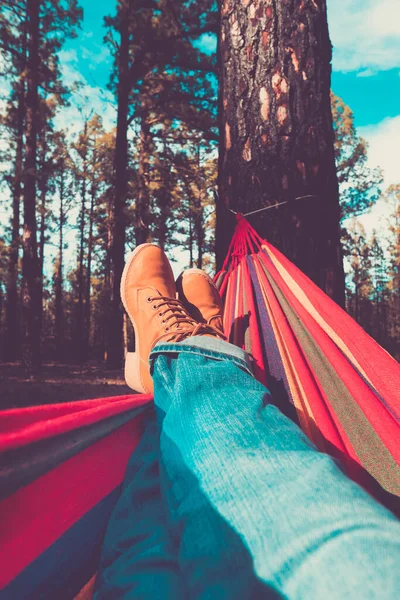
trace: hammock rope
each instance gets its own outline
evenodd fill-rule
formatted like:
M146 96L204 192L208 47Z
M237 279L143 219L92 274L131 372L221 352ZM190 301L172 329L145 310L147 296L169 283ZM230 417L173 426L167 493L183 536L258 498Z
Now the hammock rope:
M261 238L242 215L236 214L237 226L225 261L215 280L224 302L224 329L229 340L250 352L253 358L255 376L271 390L274 402L301 427L318 448L340 459L350 475L377 496L383 491L385 503L400 498L400 398L400 365L339 307L273 246ZM127 463L142 434L151 397L146 394L3 411L0 423L0 550L0 600L12 598L54 597L67 600L87 600L91 597L102 540L108 519L118 498Z

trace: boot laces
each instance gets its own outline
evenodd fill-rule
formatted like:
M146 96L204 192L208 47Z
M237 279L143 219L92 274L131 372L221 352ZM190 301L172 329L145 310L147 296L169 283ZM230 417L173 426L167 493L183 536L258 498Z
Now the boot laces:
M153 296L148 298L148 302L153 304L153 309L160 311L158 316L162 317L162 324L167 326L165 328L165 333L161 334L155 341L153 345L165 338L173 336L174 341L178 342L188 337L207 334L217 336L222 339L226 339L222 332L218 328L206 323L197 323L190 315L179 300L159 295L161 296Z

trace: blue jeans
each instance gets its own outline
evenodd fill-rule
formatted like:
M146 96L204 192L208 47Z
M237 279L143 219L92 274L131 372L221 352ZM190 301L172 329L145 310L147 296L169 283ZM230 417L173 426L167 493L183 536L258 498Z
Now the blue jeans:
M216 600L275 598L304 599L400 599L400 522L355 483L347 478L336 461L317 450L297 426L279 411L266 388L252 377L249 356L234 346L211 337L195 337L178 344L158 344L151 354L155 391L155 409L151 410L147 429L128 466L123 492L110 521L105 539L95 595L96 600L128 598L178 600L185 598Z

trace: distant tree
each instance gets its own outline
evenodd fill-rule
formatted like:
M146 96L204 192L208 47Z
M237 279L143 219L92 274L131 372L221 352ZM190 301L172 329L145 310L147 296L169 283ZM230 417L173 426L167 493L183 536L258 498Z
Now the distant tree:
M2 342L0 345L0 360L4 359L8 360L5 353L4 332L6 325L6 320L7 316L4 309L5 307L5 299L7 276L7 260L8 248L7 248L3 238L0 238L0 339Z
M287 206L258 215L254 224L259 233L277 246L324 290L340 304L344 304L344 277L340 244L338 187L334 156L334 138L330 102L331 46L327 24L326 1L284 2L225 0L221 3L221 25L219 39L220 81L220 174L217 219L217 265L221 266L236 222L227 208L244 213L287 201Z
M41 273L37 241L36 203L38 176L38 142L43 124L38 117L41 101L51 95L60 100L65 97L66 89L61 85L57 53L61 48L66 38L74 35L76 26L83 15L76 0L3 0L1 8L0 28L3 34L1 49L13 67L10 71L10 76L24 81L24 122L21 130L23 141L23 169L20 177L23 182L24 220L22 241L23 253L22 269L23 273L22 302L24 330L23 349L24 364L29 371L36 372L40 365L41 287Z
M347 218L361 215L375 203L381 194L380 186L383 180L382 170L378 168L372 169L367 166L367 158L368 144L364 139L358 136L354 123L354 115L350 108L344 103L342 99L332 93L331 98L332 113L335 136L335 155L339 185L341 213L342 220Z
M57 360L65 359L65 332L64 309L64 292L63 288L64 278L64 256L65 234L65 226L67 222L67 216L74 199L73 178L73 165L69 151L65 132L57 132L55 136L55 140L52 160L53 164L52 175L54 181L55 191L55 200L58 205L58 213L56 221L58 232L58 251L54 266L55 315L55 328L56 350Z
M353 220L345 232L344 245L344 253L347 257L350 267L346 289L347 300L346 307L350 315L370 333L372 333L372 328L373 307L371 301L373 290L372 272L371 251L363 225L355 220Z
M14 361L19 357L20 323L18 312L19 299L18 294L18 264L20 244L20 207L22 192L23 152L23 135L25 108L25 80L20 76L19 80L15 82L11 98L8 104L3 124L8 133L9 145L8 154L6 158L10 168L6 178L12 199L11 234L11 243L9 247L8 263L7 268L8 273L5 306L5 334L4 354L5 360Z
M5 333L4 356L6 360L15 361L19 355L20 330L18 284L18 265L20 245L20 222L23 170L23 155L25 116L27 31L27 24L24 20L25 2L14 2L4 1L0 8L0 52L3 58L2 65L2 76L7 78L11 85L11 92L7 105L2 125L4 126L9 143L9 152L7 158L7 162L10 166L6 176L12 199L11 228L11 244L9 245L7 287L5 305Z
M389 187L384 194L384 198L389 208L390 214L388 221L389 241L389 246L388 250L389 258L389 264L388 275L389 281L388 285L389 291L389 320L388 327L391 340L391 351L400 361L400 183Z
M202 34L216 28L215 1L203 0L197 3L161 0L151 3L146 1L118 0L116 17L106 17L106 24L109 29L107 37L114 51L115 63L111 84L116 93L118 108L115 161L115 186L110 221L111 291L109 323L108 359L109 365L117 365L121 362L123 345L122 341L123 323L119 292L120 281L123 268L126 227L128 183L128 128L130 124L139 124L139 146L137 187L135 198L134 232L136 244L146 241L150 234L149 188L150 184L150 149L154 148L153 135L155 126L163 123L166 118L185 119L198 126L204 126L204 118L198 119L202 102L203 113L207 102L205 95L210 86L206 81L205 75L212 65L212 60L195 48L193 41ZM201 75L204 82L203 91L197 100L192 92L193 84ZM190 74L192 84L189 91L186 85ZM114 32L118 34L119 44L114 40ZM181 106L180 112L175 111L176 106Z

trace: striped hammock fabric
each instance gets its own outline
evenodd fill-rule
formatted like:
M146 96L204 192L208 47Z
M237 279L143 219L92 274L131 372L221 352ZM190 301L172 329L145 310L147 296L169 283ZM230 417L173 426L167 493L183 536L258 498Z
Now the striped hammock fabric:
M224 327L230 340L253 354L256 377L271 389L274 399L283 411L299 423L303 430L320 449L340 458L351 476L377 495L383 489L387 503L400 497L400 366L342 310L276 249L260 238L243 217L238 216L238 223L225 264L215 280L224 301ZM91 597L102 540L109 516L118 498L128 459L141 437L151 396L133 395L6 411L1 414L0 431L0 600L46 598L87 600Z

